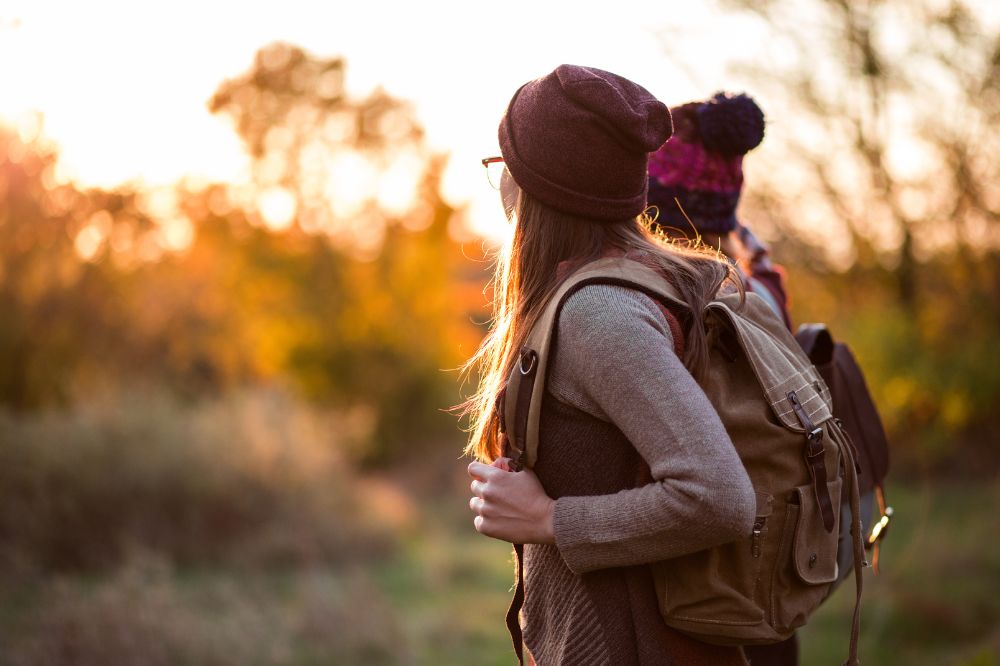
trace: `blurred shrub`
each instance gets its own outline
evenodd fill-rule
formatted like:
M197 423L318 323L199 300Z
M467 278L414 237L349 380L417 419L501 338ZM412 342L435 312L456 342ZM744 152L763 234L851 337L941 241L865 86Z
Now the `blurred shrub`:
M386 517L372 514L338 451L353 437L364 436L350 419L311 409L282 393L259 391L187 406L162 395L119 395L114 399L28 415L0 412L0 567L7 572L105 569L122 562L135 550L153 550L179 563L218 562L240 565L276 565L318 561L342 563L390 551L393 538Z
M821 270L803 261L793 244L781 243L775 254L789 258L789 281L795 322L826 321L835 337L850 343L861 363L890 437L893 468L912 477L919 470L933 470L935 474L993 476L1000 465L1000 450L994 445L1000 424L1000 360L996 353L1000 324L1000 302L993 296L1000 287L1000 252L983 251L979 256L941 256L928 259L916 280L919 296L911 309L895 296L895 280L890 270L855 266L843 273Z
M183 579L161 560L140 556L114 575L93 585L71 579L56 579L41 586L32 610L23 614L19 622L0 629L5 648L4 663L13 666L162 666L248 666L258 664L397 664L407 662L407 647L392 609L366 575L358 571L341 578L310 570L293 574L279 586L265 579L240 579L224 574ZM4 628L12 633L3 637Z

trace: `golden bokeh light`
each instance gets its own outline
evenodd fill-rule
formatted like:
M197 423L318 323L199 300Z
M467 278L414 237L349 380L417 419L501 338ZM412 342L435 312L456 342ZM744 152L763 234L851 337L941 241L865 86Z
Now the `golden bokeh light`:
M257 198L257 207L267 228L273 231L282 231L290 228L296 216L297 206L294 195L285 188L277 187L271 187L260 192Z

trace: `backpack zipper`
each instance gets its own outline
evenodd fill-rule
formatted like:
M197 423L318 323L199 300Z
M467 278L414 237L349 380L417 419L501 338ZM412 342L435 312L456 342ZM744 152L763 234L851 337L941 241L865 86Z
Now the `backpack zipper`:
M760 557L761 553L761 542L763 529L766 523L766 517L757 517L753 526L752 535L751 552L753 557L756 558Z

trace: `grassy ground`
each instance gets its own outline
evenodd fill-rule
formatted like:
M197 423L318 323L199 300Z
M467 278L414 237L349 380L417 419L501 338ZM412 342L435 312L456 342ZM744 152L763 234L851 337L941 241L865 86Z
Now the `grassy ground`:
M420 518L404 534L395 553L348 566L324 564L286 568L175 567L154 554L138 554L116 573L24 579L0 586L0 664L16 666L50 664L191 665L266 664L509 664L513 660L503 623L512 578L509 545L475 535L457 482L453 490L418 508ZM1000 488L984 483L891 489L897 516L883 555L883 574L877 578L867 574L862 639L862 663L916 666L986 666L998 663L1000 648L1000 556L996 507L1000 505ZM803 664L819 666L839 664L846 653L852 590L845 584L802 633Z
M890 500L897 513L882 553L881 575L866 571L861 644L862 663L879 665L936 666L992 666L1000 662L1000 527L995 515L1000 503L1000 485L981 482L965 484L917 485L891 488ZM435 540L411 542L405 563L381 582L414 637L418 662L430 664L512 663L502 617L509 599L511 572L508 547L474 534L467 518L455 516L456 531L442 533ZM840 665L846 656L853 603L853 581L842 586L801 633L802 665L810 666ZM441 643L424 629L449 627ZM439 584L430 582L440 575L440 594L425 598Z
M70 575L6 581L0 588L0 663L4 666L102 666L177 665L206 666L358 664L510 664L510 653L502 622L510 585L509 546L458 527L454 509L451 518L405 536L396 555L350 566L323 565L288 568L176 568L154 553L140 553L115 572L104 575ZM428 513L444 515L448 510Z
M890 503L897 509L882 555L881 574L877 577L866 571L862 621L861 655L863 663L939 666L986 666L1000 663L1000 524L996 513L1000 503L1000 485L984 483L970 484L945 484L890 488ZM802 632L803 664L822 666L840 664L847 649L847 637L854 600L853 581L843 585Z

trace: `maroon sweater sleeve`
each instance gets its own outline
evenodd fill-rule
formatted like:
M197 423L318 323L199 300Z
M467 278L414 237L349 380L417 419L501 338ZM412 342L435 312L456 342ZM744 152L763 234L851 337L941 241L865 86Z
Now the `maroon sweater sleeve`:
M754 261L750 267L750 286L751 290L759 292L760 287L767 289L770 295L780 308L781 315L788 330L793 330L789 307L789 299L785 284L786 276L784 268L769 261Z

